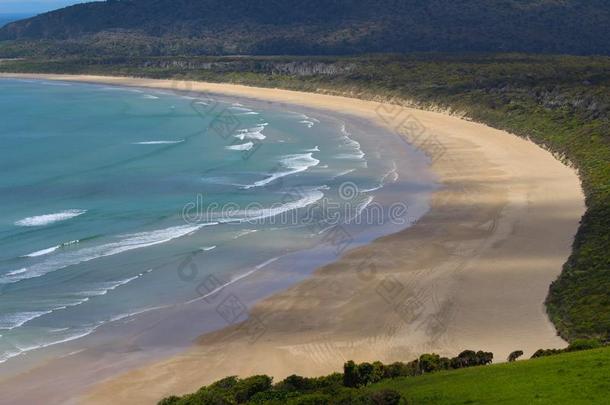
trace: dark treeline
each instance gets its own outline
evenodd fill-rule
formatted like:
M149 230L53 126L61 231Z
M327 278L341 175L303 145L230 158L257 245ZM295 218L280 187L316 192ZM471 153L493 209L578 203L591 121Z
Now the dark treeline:
M310 0L306 1L288 0L113 0L80 4L11 24L0 30L0 40L19 41L12 44L20 55L136 56L187 55L340 55L373 52L522 52L568 54L610 54L610 9L606 0L502 0Z

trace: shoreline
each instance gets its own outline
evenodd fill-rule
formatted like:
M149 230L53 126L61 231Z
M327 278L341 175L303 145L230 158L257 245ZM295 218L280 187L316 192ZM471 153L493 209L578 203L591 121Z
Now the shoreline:
M252 344L247 331L257 326L250 321L206 335L185 353L133 370L95 386L80 401L88 403L120 402L153 403L168 394L181 394L228 375L269 374L279 379L293 373L310 376L339 370L345 360L390 362L409 360L424 352L434 351L447 356L468 348L492 351L501 362L511 350L523 349L526 355L541 347L565 347L548 319L543 305L550 283L555 280L570 253L572 241L584 210L584 199L577 174L536 145L511 134L448 115L335 96L223 84L112 77L50 75L1 75L6 77L72 81L212 93L286 103L356 115L394 130L397 124L389 122L405 114L413 118L409 140L433 158L432 168L444 186L433 194L431 210L412 227L353 250L300 283L257 303L250 315L265 321L266 333ZM417 136L412 132L424 128Z

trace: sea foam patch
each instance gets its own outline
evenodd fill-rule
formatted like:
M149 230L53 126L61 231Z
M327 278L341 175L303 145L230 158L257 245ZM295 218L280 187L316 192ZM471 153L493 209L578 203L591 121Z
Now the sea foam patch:
M71 209L71 210L62 211L57 213L28 217L15 222L15 225L28 227L41 226L49 225L54 223L67 220L84 214L86 210Z
M280 178L305 171L312 167L317 166L320 162L319 160L313 157L313 152L301 154L293 154L284 156L279 162L281 167L285 168L285 170L279 170L273 173L269 173L268 177L264 179L243 187L245 189L264 186Z
M165 243L174 239L189 235L205 226L217 225L217 223L204 223L202 224L178 226L152 231L119 236L117 241L67 252L51 256L44 261L25 268L10 272L0 277L0 284L11 284L22 280L39 277L44 275L70 266L100 258L114 255L131 250L138 249Z

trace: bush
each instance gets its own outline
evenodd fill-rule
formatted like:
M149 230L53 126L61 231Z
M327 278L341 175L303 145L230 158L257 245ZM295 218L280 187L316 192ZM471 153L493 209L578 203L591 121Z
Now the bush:
M538 349L531 357L532 359L537 358L544 357L561 353L564 351L560 349Z
M328 405L331 400L331 396L324 394L314 393L316 394L308 394L288 402L289 404L300 405Z
M508 362L513 362L515 361L524 354L522 350L516 350L518 351L513 351L513 352L509 354L508 359L507 357Z
M602 343L598 340L594 339L577 339L572 341L569 346L564 350L568 352L594 349L602 347Z
M266 375L257 375L246 379L238 380L237 382L232 388L235 400L239 403L243 403L246 402L257 393L270 390L272 386L272 378Z
M180 397L179 397L172 395L172 396L165 398L158 402L158 405L173 405L177 404L180 400Z
M419 359L419 367L422 373L428 373L438 371L440 370L440 356L436 354L422 354Z
M595 339L575 339L566 349L540 349L535 352L531 357L532 359L535 358L543 357L562 353L594 349L604 346L599 340Z
M370 399L373 405L396 405L400 404L402 399L401 395L397 391L391 390L381 390L370 395Z
M312 389L312 382L310 379L296 375L291 375L276 385L276 389L286 391L306 391Z
M350 360L344 364L344 373L334 373L323 377L309 378L292 374L273 386L272 378L265 375L257 375L242 380L234 376L225 378L199 390L194 394L186 395L180 398L172 396L161 401L158 405L229 405L246 403L275 405L286 404L301 404L314 405L318 404L347 405L396 404L405 403L398 393L390 390L374 392L373 393L361 388L388 378L403 377L412 377L422 374L457 368L485 365L492 361L494 355L490 352L466 350L457 357L451 359L434 354L423 354L419 358L408 363L396 362L386 366L380 362L358 364Z

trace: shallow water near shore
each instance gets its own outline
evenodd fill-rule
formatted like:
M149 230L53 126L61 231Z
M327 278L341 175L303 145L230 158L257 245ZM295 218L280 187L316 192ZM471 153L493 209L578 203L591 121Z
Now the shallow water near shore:
M0 126L0 243L0 368L3 375L11 374L45 358L55 358L96 346L97 353L135 346L125 363L175 351L189 344L200 334L245 320L248 308L261 298L298 281L351 248L406 227L426 212L428 195L435 187L424 156L408 147L400 137L355 117L266 102L168 91L46 81L0 80L0 110L5 117Z

